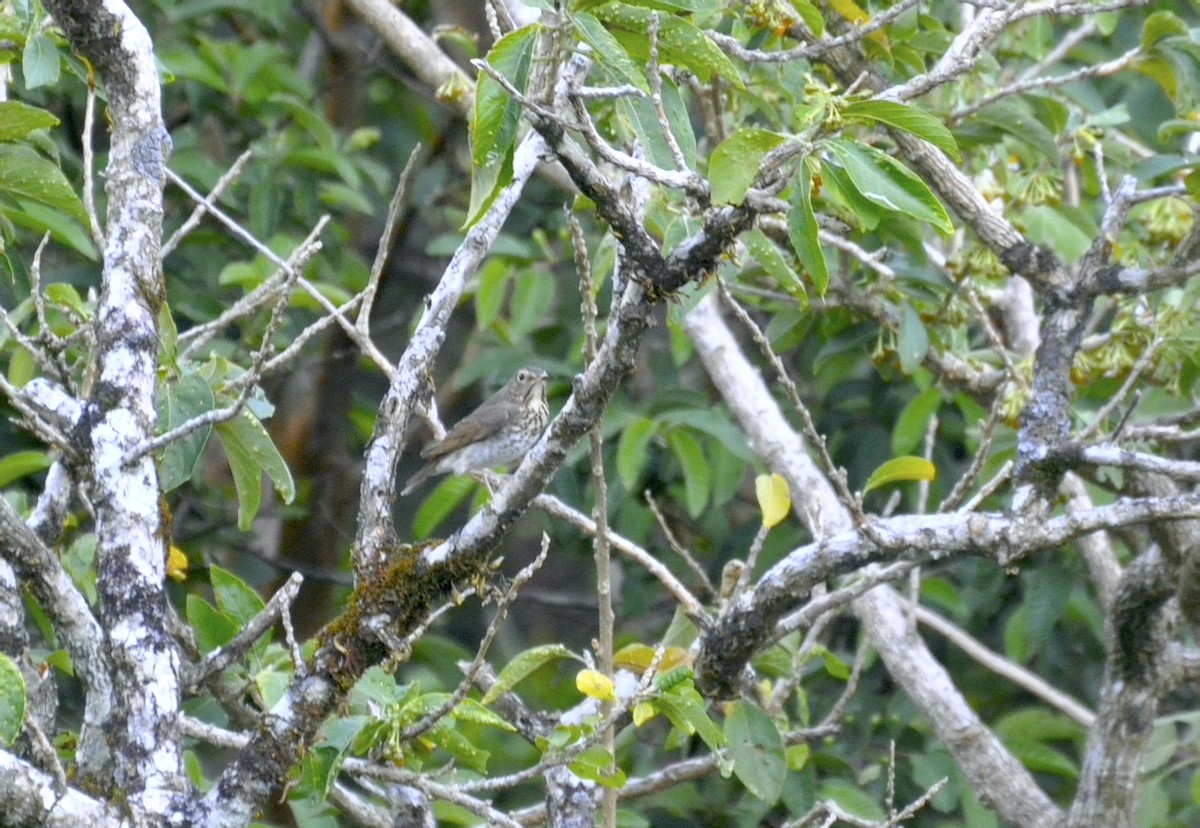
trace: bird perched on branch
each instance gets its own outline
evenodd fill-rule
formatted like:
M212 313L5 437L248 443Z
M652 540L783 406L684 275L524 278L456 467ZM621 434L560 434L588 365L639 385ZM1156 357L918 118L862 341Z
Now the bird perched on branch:
M549 411L546 394L547 373L540 367L523 367L501 389L452 427L441 440L426 447L420 454L430 461L409 480L400 494L406 495L433 475L449 473L461 475L513 463L520 460L539 439L549 420Z

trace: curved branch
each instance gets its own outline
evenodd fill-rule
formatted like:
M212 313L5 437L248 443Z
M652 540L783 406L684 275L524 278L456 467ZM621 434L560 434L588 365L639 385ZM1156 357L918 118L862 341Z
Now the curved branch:
M814 586L872 563L894 560L937 561L964 555L998 557L1005 564L1041 549L1058 547L1097 530L1157 522L1200 518L1200 496L1182 496L1171 498L1128 498L1103 506L1068 513L1039 522L1024 520L1010 514L990 513L911 515L879 520L872 525L875 540L856 530L846 531L795 550L764 574L757 586L733 605L704 637L697 660L697 679L708 694L727 695L736 688L735 677L759 646L768 639L775 623L787 612L805 602Z
M119 809L72 789L60 790L54 777L41 771L7 751L0 750L0 811L5 825L37 825L46 828L78 828L82 825L119 827L132 824L121 813Z

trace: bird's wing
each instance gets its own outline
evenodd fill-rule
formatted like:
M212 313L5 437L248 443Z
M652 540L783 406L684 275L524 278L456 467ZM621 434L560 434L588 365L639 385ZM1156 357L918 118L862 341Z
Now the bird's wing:
M449 429L445 437L440 441L426 447L421 453L423 457L437 459L465 446L477 442L499 430L508 421L510 413L505 407L484 405L473 411Z

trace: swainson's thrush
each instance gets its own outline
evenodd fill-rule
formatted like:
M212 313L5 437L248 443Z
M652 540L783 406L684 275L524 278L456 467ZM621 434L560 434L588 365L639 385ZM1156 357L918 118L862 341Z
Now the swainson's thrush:
M526 367L519 370L501 389L448 430L444 438L426 447L420 454L430 461L407 482L400 495L406 495L432 475L451 473L460 475L513 463L521 459L537 441L548 423L549 411L546 395L547 372L538 367Z

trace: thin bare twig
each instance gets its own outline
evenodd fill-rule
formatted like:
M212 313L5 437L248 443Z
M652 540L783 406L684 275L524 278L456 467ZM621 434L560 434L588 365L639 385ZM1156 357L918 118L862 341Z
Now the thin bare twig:
M609 541L613 548L645 569L662 584L675 599L689 619L702 629L707 629L712 622L704 607L673 574L670 570L648 551L610 530ZM551 495L542 494L533 499L532 504L553 516L563 520L591 536L598 530L593 520Z
M609 542L607 483L604 467L602 425L598 421L589 433L589 452L594 493L593 516L597 529L592 541L596 573L598 612L598 639L596 643L599 671L608 678L614 677L614 635L615 619L612 594L613 580ZM585 336L584 347L584 362L589 365L595 360L597 351L597 308L591 267L582 226L575 214L568 211L567 216L581 296L581 314ZM606 787L602 794L604 825L608 828L616 828L616 791ZM603 733L602 744L610 756L615 756L615 724L611 724ZM612 713L612 701L601 701L601 714L606 717Z
M275 301L283 283L292 277L293 272L309 260L321 247L318 237L329 222L329 216L322 216L303 241L295 247L289 257L285 267L280 267L259 285L225 309L213 320L194 327L179 335L180 360L192 359L200 349L236 321L247 316L269 302Z
M550 537L543 532L540 551L536 558L517 573L497 600L496 611L477 649L474 659L465 667L463 679L443 704L406 728L397 738L401 742L409 742L426 732L435 725L464 699L474 683L478 674L485 664L486 657L505 618L508 610L515 601L520 590L543 565L548 555L550 544Z
M800 415L803 434L815 450L823 470L834 486L857 526L874 541L867 517L863 511L860 499L850 490L847 475L833 460L828 451L825 438L816 427L810 412L799 396L799 392L783 364L759 327L742 307L729 293L722 280L717 280L718 290L724 305L729 309L748 332L762 354L767 359L796 411Z
M1025 668L995 653L968 633L939 614L923 606L916 606L915 613L918 621L939 633L979 664L1038 697L1085 728L1090 728L1095 720L1095 714L1086 707Z
M334 316L350 340L391 380L395 373L395 368L370 339L357 330L352 322L341 315L339 309L305 277L296 272L297 284L328 314ZM209 208L210 213L247 244L285 272L294 271L292 267L229 215L212 204ZM198 203L202 203L204 198L181 177L168 168L166 172L167 177Z
M679 556L698 579L705 589L708 595L716 595L716 589L706 570L699 563L691 553L681 544L668 523L657 502L653 497L651 492L648 488L643 494L644 499L663 533L671 549Z
M970 464L951 490L939 505L937 511L943 513L954 510L977 480L989 456L995 430L1000 422L1003 399L998 395L994 400L988 419L981 427L980 445L974 453Z
M659 63L659 33L660 21L658 12L652 12L649 34L649 60L647 68L651 90L651 96L654 104L657 119L677 170L684 170L688 169L686 160L666 114L662 91L662 82Z
M245 150L221 176L205 199L197 205L189 216L181 225L164 243L160 251L161 258L165 259L200 222L229 186L238 178L253 155L253 150Z
M268 601L261 611L251 619L230 641L208 654L202 662L192 665L184 665L181 671L181 685L186 689L195 688L208 678L219 673L243 657L248 649L273 626L285 608L296 600L304 578L298 573L293 573Z
M94 167L95 169L93 139L96 92L96 87L91 72L89 71L82 138L83 184L83 201L91 233L99 255L103 258L106 241L97 210L95 200Z
M364 336L370 336L370 316L384 268L391 253L394 240L395 228L400 216L412 170L422 149L422 145L418 144L412 150L400 177L390 203L368 282L361 293L362 299L355 325Z

